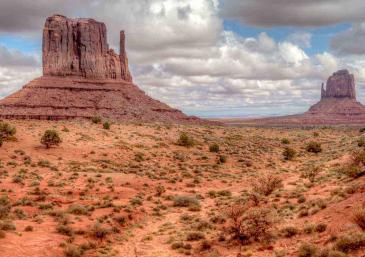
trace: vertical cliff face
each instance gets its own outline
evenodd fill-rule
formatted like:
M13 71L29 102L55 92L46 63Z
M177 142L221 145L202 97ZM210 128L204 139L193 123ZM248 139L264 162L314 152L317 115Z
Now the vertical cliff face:
M322 83L321 99L332 98L345 98L356 99L355 82L355 80L353 74L351 74L346 70L341 70L336 72L331 76L327 79L326 89L323 88L323 84Z
M106 27L104 23L98 22L92 19L72 19L59 15L55 15L47 18L43 32L43 71L44 75L53 76L71 76L82 77L90 79L119 79L128 81L132 81L128 66L128 62L125 49L125 37L123 32L123 43L121 40L121 54L119 55L109 48L107 41Z

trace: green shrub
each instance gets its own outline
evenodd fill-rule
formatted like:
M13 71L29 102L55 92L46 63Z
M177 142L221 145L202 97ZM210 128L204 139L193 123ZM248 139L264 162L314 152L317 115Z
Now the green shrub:
M95 116L91 118L91 121L96 124L101 123L101 119L102 120L100 116Z
M8 139L16 134L16 128L12 126L8 123L4 122L0 122L0 137L5 140Z
M286 147L283 152L284 153L282 153L285 160L290 160L294 159L295 155L296 157L296 152L293 148L287 147Z
M0 219L2 219L7 218L10 213L11 208L11 204L9 198L6 196L2 196L0 199Z
M227 157L224 155L219 155L218 158L217 163L219 164L223 164L227 162Z
M190 136L185 132L184 132L182 133L181 133L177 142L177 144L181 146L190 147L194 146L195 143L193 138Z
M358 147L359 146L360 147L364 147L365 145L365 137L363 136L361 137L357 140Z
M314 153L318 153L322 152L322 148L320 143L319 142L311 141L313 142L309 142L306 146L306 151L309 152Z
M191 232L187 234L186 240L189 241L197 241L205 238L204 234L200 232Z
M292 226L287 226L289 227L286 227L282 229L281 229L280 233L283 237L290 238L298 234L299 232L300 231L296 228Z
M73 245L67 245L64 250L64 256L67 257L81 257L83 255L83 251L80 247Z
M290 144L290 140L287 138L283 138L281 141L282 144Z
M107 130L109 130L111 126L111 124L107 121L103 123L103 128Z
M353 233L346 235L339 237L335 244L335 249L345 253L348 253L352 251L355 251L365 246L365 234L363 233Z
M209 151L211 152L218 153L220 150L220 148L218 144L216 143L213 144L209 146Z
M199 200L195 197L187 196L175 196L173 199L173 206L176 207L187 207L196 206L200 206Z
M315 245L307 244L308 243L301 245L299 249L298 257L312 257L316 256L316 254L318 250L316 246Z
M50 148L51 146L55 146L59 145L62 141L57 131L53 130L46 130L44 134L41 139L41 144L45 145L47 147L45 148Z

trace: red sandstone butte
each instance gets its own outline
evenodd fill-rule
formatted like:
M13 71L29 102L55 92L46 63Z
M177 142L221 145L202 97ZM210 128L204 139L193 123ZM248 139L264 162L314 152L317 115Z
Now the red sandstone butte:
M72 19L59 15L55 15L46 19L43 34L43 49L42 53L43 71L43 76L32 81L17 92L0 101L0 118L15 119L45 119L54 120L80 118L89 118L95 116L100 116L110 119L125 121L166 122L200 124L217 124L195 117L187 116L180 111L169 106L148 96L133 83L131 74L128 65L128 60L125 48L125 35L123 31L120 32L120 55L108 47L106 28L105 24L91 19Z
M260 125L277 125L281 126L290 125L320 125L355 124L365 124L365 106L358 102L356 99L355 80L353 75L346 70L341 70L334 73L327 79L326 89L322 83L321 96L321 100L312 106L310 108L306 113L302 114L277 117L273 117L260 119L253 119L243 123L250 123Z

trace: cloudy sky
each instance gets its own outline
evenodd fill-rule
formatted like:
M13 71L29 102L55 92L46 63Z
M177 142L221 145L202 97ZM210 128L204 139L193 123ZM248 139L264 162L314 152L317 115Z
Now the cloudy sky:
M321 83L335 70L347 68L356 76L358 99L365 103L365 0L359 0L133 0L0 0L0 99L20 88L28 81L41 75L41 41L42 29L46 17L55 14L61 14L71 17L91 17L106 23L110 45L117 49L119 30L125 29L127 37L127 48L134 80L148 94L188 113L203 116L248 116L300 113L319 100Z

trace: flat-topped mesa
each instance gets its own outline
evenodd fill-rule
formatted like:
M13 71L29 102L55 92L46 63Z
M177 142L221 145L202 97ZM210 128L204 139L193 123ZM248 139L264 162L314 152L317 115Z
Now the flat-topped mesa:
M125 48L125 35L123 30L120 35L120 55L116 54L113 49L109 49L105 24L91 19L70 19L61 15L56 15L47 18L43 32L43 75L48 76L59 76L63 77L67 76L80 77L90 79L106 79L123 80L131 82L132 80L128 65L128 61Z
M322 83L321 98L321 99L332 98L345 98L356 99L355 84L355 82L354 75L349 73L348 70L341 70L336 72L331 76L327 79L326 89L324 89L324 85Z

